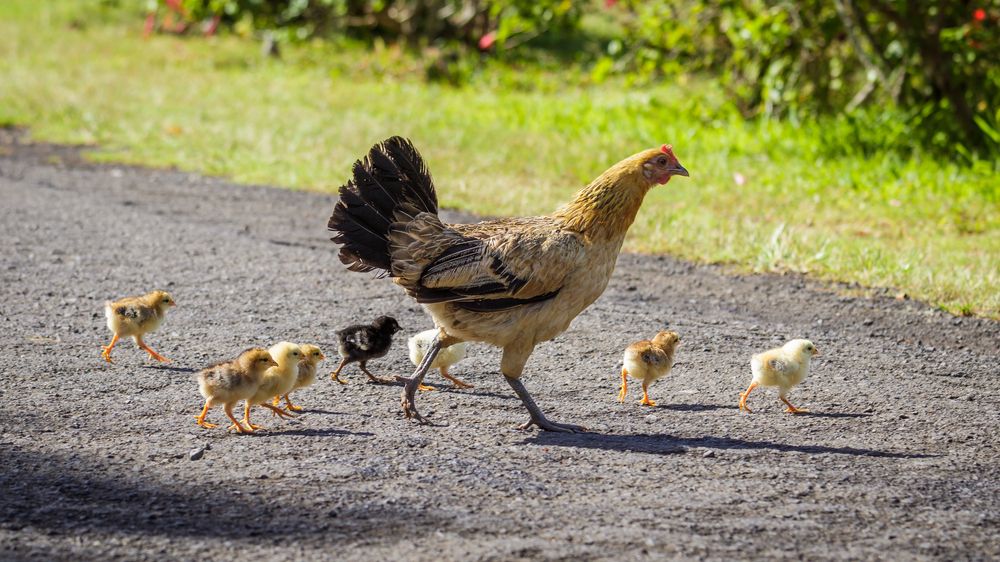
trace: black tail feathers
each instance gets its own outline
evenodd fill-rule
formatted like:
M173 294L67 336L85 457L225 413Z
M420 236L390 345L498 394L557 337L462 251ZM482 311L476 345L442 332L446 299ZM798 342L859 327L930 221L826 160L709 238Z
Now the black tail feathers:
M399 220L399 213L412 216L420 212L438 213L438 201L431 177L420 154L408 139L396 136L373 146L365 158L356 162L353 167L353 178L339 190L339 200L328 222L328 229L334 232L333 241L341 245L339 257L349 270L362 272L375 270L390 271L390 255L388 236L391 225Z

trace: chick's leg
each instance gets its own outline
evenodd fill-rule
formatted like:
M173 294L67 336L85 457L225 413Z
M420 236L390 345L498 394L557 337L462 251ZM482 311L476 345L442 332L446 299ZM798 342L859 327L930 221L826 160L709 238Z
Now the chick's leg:
M753 389L754 389L758 386L758 382L751 382L746 391L740 394L739 409L744 412L752 413L752 409L751 411L746 404L747 399Z
M378 384L392 384L392 380L379 377L376 376L366 369L366 361L362 361L359 363L359 367L365 375L367 375L370 380ZM420 390L426 390L425 388Z
M145 351L154 359L161 362L171 362L171 360L159 354L155 351L146 345L141 336L135 336L136 343L141 349Z
M216 427L218 425L207 422L205 419L210 408L212 407L213 403L211 399L207 399L205 403L203 408L200 414L195 417L197 425L202 427L211 429Z
M439 370L442 376L443 377L448 380L451 381L455 388L458 388L462 389L467 388L474 388L474 385L470 384L455 377L449 374L447 367L441 367Z
M650 399L648 395L648 381L644 380L642 384L643 396L639 403L643 405L655 407L656 406L656 402Z
M787 407L785 411L788 413L797 414L804 413L808 413L808 410L804 409L797 408L793 405L783 396L778 397L785 403Z
M278 407L273 406L265 402L260 405L271 410L273 415L276 415L283 418L294 418L294 415Z
M244 411L243 424L248 428L252 430L261 429L266 429L261 426L255 425L250 422L250 415L251 405L248 400L245 402ZM233 429L232 425L229 429Z
M115 332L110 342L107 346L102 346L102 351L101 355L104 360L109 363L113 363L111 356L111 352L114 347L119 339L119 335Z
M289 394L284 394L284 398L286 405L287 410L294 411L298 412L304 409L292 403L290 400ZM277 396L275 400L275 404L276 406L278 401Z
M331 380L332 380L341 384L348 384L347 382L339 378L340 376L341 370L345 367L348 362L348 358L343 358L337 368L331 374Z
M627 395L627 377L628 373L626 368L623 366L621 373L621 382L620 389L618 397L618 402L623 403Z
M556 423L548 420L536 404L519 378L509 377L505 375L505 379L522 401L523 405L529 410L530 417L529 421L519 426L519 429L525 430L529 428L533 425L537 425L540 429L548 431L571 433L585 432L588 431L585 427L576 425Z
M235 417L233 413L233 403L228 403L230 404L225 404L224 409L227 416L232 422L232 425L228 429L236 429L240 433L253 433L254 429L248 426L244 427Z

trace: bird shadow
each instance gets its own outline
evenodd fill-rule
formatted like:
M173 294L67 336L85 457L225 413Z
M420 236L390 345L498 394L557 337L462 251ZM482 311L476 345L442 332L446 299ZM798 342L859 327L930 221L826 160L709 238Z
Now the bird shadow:
M150 365L145 367L149 369L161 371L179 372L188 373L194 373L198 371L198 369L188 367L184 367L167 365Z
M314 408L304 408L301 412L302 415L309 414L334 415L342 416L343 415L349 415L345 412L339 412L320 409Z
M832 412L815 412L812 411L808 412L804 412L798 415L809 417L830 418L859 418L870 417L874 414L866 413L854 413Z
M317 436L315 437L340 435L344 436L348 435L355 436L372 437L375 435L370 432L357 432L333 428L297 428L299 429L272 430L264 433L275 435Z
M705 404L668 404L656 406L656 409L660 409L685 412L697 412L719 410L737 410L739 406L731 405Z
M920 453L901 453L851 447L833 447L821 445L797 445L767 441L754 441L732 438L708 437L688 438L665 434L645 434L623 435L589 433L569 434L544 432L521 442L522 444L548 446L585 448L626 452L636 452L652 454L672 454L683 453L689 448L704 448L722 450L769 450L781 452L795 452L818 455L823 454L837 454L863 457L909 459L932 458L940 456Z

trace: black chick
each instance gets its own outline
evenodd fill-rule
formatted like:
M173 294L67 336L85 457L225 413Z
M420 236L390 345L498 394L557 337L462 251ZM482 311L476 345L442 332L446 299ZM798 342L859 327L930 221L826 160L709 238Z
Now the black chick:
M395 381L377 377L367 370L366 365L367 361L385 356L392 345L392 336L402 329L394 318L386 316L380 316L371 324L363 324L353 325L341 330L337 331L341 361L335 371L331 373L331 379L344 384L348 384L339 378L341 370L347 365L354 362L359 362L360 369L368 376L371 381L382 384L389 384Z

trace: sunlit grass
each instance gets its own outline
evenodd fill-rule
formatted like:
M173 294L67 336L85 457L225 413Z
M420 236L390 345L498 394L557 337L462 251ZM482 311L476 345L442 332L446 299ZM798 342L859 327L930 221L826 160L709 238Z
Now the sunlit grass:
M963 167L930 153L905 161L890 154L823 158L817 138L836 132L834 122L797 127L779 123L749 124L716 107L718 95L703 82L640 88L619 83L562 87L562 75L491 67L462 89L424 83L419 76L420 63L395 49L364 50L354 47L305 46L286 50L283 61L264 60L255 43L234 37L212 38L141 37L141 20L122 11L102 11L98 2L8 0L0 4L0 122L28 125L35 140L94 144L94 159L170 167L229 177L237 181L334 191L348 175L351 163L373 143L394 133L411 137L427 158L444 205L492 215L548 213L608 165L642 149L669 141L692 174L651 192L626 245L632 251L669 253L697 261L730 263L752 271L805 271L822 278L893 288L955 312L1000 317L1000 210L996 163ZM540 81L531 92L511 85Z

